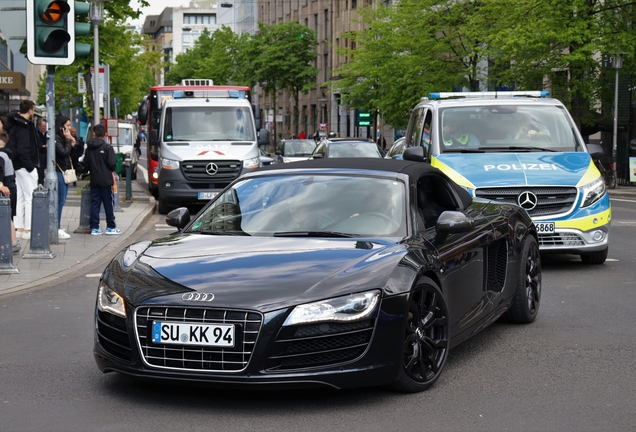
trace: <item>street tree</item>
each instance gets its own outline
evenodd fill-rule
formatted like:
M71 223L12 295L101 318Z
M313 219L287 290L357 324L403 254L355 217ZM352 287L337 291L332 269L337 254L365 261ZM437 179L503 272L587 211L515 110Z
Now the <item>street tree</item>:
M385 120L396 127L404 127L408 121L409 111L422 97L433 91L448 91L462 86L476 91L483 76L488 54L484 45L484 31L488 21L497 17L485 17L483 10L486 0L469 2L428 0L403 0L390 7L366 8L358 10L365 29L343 35L348 41L345 47L338 50L339 54L350 60L334 72L333 88L341 93L343 101L351 106L368 110L378 109L384 116Z
M259 31L254 37L254 42L250 47L250 56L253 62L256 79L262 86L264 91L272 96L273 108L277 107L277 94L279 90L286 90L290 92L295 101L294 114L295 133L298 134L298 104L299 92L307 92L315 84L318 71L313 65L316 55L315 48L318 44L316 32L296 22L283 22L275 25L259 24ZM274 121L274 136L277 136L276 123Z

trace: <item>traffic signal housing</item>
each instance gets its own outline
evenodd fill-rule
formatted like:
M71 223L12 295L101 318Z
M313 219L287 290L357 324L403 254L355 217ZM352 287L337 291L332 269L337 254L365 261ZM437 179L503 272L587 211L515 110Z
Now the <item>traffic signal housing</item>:
M32 64L51 65L69 65L74 62L76 54L75 34L87 34L90 30L90 24L82 23L75 24L75 13L86 14L89 10L89 4L78 2L62 0L26 0L27 33L27 58ZM77 55L87 55L90 51L90 45L84 44L79 44Z

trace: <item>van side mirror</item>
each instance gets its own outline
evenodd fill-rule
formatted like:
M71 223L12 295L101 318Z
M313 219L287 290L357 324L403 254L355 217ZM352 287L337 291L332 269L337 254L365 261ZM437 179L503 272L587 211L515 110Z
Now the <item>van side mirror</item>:
M603 147L597 144L587 144L587 146L588 152L593 159L598 159L602 158L605 154Z
M403 154L403 160L407 160L419 162L425 162L425 157L424 148L420 146L410 147L406 148Z

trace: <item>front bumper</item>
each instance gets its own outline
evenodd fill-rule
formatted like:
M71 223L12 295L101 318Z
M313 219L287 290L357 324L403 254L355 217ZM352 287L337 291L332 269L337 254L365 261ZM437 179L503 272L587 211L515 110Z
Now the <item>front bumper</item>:
M323 365L306 367L298 363L288 368L275 359L281 355L280 345L289 339L289 327L281 327L291 309L265 314L255 344L245 368L238 371L194 370L177 367L154 366L148 363L147 351L145 358L139 336L131 328L137 318L130 311L125 321L126 333L121 334L116 347L112 341L118 338L109 337L110 341L104 340L104 317L98 318L100 312L96 312L94 356L98 368L103 372L118 372L134 376L178 381L197 382L226 387L258 386L279 387L317 387L348 388L379 385L395 381L400 373L406 309L406 295L388 297L382 301L377 315L373 320L369 340L355 357L344 361L323 361ZM317 354L329 356L337 351L334 347L322 342L331 338L328 333L307 337L306 329L302 329L305 336L300 343L310 345L319 339L324 352ZM121 349L127 343L129 349Z

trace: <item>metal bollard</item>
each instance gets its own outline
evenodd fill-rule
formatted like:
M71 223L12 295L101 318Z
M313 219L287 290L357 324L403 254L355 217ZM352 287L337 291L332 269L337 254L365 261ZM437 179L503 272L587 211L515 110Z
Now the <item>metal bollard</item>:
M90 214L91 200L90 187L88 183L82 190L81 197L80 220L80 224L78 228L74 230L74 233L81 233L86 234L91 232L90 223Z
M2 196L0 195L0 274L20 274L19 270L13 265L13 253L11 235L11 213L10 198Z
M126 202L131 202L132 200L132 187L131 183L132 181L131 176L132 178L132 173L131 160L129 159L125 159L126 169L126 191L125 198Z
M115 181L113 187L114 202L113 203L113 211L116 212L121 212L123 211L121 207L120 208L119 189L118 184L119 180L119 176L115 174Z
M49 230L49 214L48 209L49 203L48 194L48 190L44 189L36 189L33 193L32 208L31 229L30 248L29 252L23 255L23 259L52 259L56 256L50 251Z

